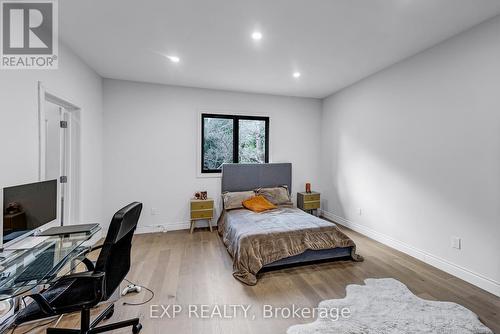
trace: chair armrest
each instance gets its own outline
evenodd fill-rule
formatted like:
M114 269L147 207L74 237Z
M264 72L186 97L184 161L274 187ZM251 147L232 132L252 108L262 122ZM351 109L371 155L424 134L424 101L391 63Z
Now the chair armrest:
M103 248L103 244L100 245L91 247L91 249L87 252L89 253L99 249L102 249Z
M63 313L68 313L87 306L92 307L98 304L102 299L105 286L105 280L104 282L105 273L101 272L89 272L78 273L62 276L44 292L30 295L23 297L24 298L30 297L38 307L41 313L47 316L51 316ZM65 300L72 300L72 303L68 304L59 305L57 301L53 300L56 295L58 297L65 295ZM48 297L51 301L49 303Z
M38 293L36 294L28 295L22 298L29 298L28 297L34 300L34 301L39 307L42 312L43 313L47 315L52 315L56 313L55 309L53 308L44 296Z
M93 271L95 268L95 266L93 262L89 259L85 257L83 258L82 258L81 262L85 265L88 271Z
M59 287L68 288L68 291L74 291L76 293L75 299L79 300L78 305L82 306L85 305L92 307L98 304L103 298L105 291L105 272L97 272L87 271L85 272L70 274L60 277L53 286L54 290ZM55 311L61 311L59 307L55 307Z
M88 271L92 271L96 268L94 262L86 257L89 254L94 251L101 249L104 245L97 245L99 246L88 247L79 254L75 259L81 261L86 267Z

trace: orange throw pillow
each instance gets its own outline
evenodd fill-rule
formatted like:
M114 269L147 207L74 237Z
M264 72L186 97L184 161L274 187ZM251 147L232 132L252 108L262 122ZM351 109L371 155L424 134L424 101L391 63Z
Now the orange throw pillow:
M255 196L246 200L242 202L242 204L245 208L250 210L254 212L261 212L277 208L276 206L269 201L264 197L264 196L260 195L259 196Z

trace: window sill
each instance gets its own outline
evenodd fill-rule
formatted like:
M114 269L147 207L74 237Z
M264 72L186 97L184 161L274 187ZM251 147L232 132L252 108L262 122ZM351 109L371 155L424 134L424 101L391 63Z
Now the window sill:
M220 178L222 177L222 173L198 173L197 176L197 178Z

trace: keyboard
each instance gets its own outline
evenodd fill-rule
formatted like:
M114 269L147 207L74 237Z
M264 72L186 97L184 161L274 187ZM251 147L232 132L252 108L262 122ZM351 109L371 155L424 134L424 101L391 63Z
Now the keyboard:
M15 278L15 283L21 283L40 280L44 278L54 267L54 247L50 247L44 251L39 254L33 262L29 264L26 268L19 276Z

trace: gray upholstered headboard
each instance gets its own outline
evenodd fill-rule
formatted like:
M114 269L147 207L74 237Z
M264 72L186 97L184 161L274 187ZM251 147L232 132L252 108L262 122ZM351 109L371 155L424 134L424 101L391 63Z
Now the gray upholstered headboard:
M244 191L251 190L262 187L272 187L282 185L287 185L290 193L292 193L292 163L269 163L267 164L223 164L222 169L222 177L221 188L222 192L229 191Z

